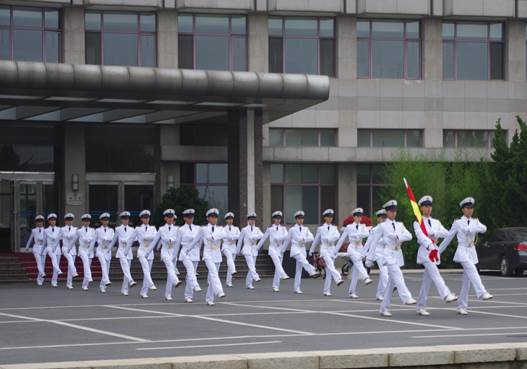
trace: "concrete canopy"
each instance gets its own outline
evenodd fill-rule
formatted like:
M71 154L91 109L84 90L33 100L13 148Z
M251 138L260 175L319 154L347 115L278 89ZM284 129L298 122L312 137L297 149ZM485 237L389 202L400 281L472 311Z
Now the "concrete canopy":
M329 96L329 79L324 76L297 74L280 74L245 72L191 70L178 69L64 64L26 62L0 61L0 121L16 121L62 123L69 122L86 123L176 124L221 116L233 111L249 109L262 110L263 124L327 100Z

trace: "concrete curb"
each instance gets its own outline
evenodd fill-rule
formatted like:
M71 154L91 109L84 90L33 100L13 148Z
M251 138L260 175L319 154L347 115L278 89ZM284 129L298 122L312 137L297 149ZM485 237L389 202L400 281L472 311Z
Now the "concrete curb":
M216 355L187 357L145 358L137 359L50 363L2 365L0 369L160 369L300 369L397 368L411 367L416 368L432 368L436 366L444 369L450 366L457 368L462 364L464 369L481 368L485 365L497 364L500 369L523 367L527 361L527 343L504 343L502 344L453 345L420 347L382 348L375 349L273 353L263 354Z

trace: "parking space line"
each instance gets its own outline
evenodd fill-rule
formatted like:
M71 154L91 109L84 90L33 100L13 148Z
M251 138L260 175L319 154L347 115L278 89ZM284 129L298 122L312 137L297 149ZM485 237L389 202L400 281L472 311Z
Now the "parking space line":
M146 351L159 350L180 349L203 348L229 347L236 346L262 345L265 344L273 344L282 343L282 341L275 340L277 341L268 341L250 342L246 342L226 344L204 345L198 345L178 346L160 347L156 347L136 348L137 351Z
M131 336L117 333L83 326L79 325L56 320L44 319L30 317L18 315L5 313L0 312L0 315L6 316L14 318L32 320L30 321L49 323L53 324L67 327L99 334L104 335L115 337L127 340L138 342L149 342L149 340L141 338Z

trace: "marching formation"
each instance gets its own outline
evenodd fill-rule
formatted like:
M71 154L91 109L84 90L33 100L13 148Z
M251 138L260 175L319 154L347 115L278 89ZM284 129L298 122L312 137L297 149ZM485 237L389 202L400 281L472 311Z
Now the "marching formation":
M110 282L110 267L114 246L123 274L121 294L128 296L130 287L136 285L129 268L134 257L132 245L139 244L135 255L139 261L144 275L139 294L141 298L148 298L148 292L157 289L150 274L156 250L161 250L160 257L168 271L164 297L171 302L173 290L182 284L176 264L180 260L186 270L184 296L186 303L193 303L194 292L202 291L196 276L198 264L201 260L205 263L208 275L207 282L206 303L213 307L215 299L226 297L218 271L224 256L227 264L226 287L232 287L233 277L238 274L234 259L242 254L249 269L244 284L250 291L261 279L256 269L256 259L264 244L268 242L268 254L276 267L271 290L280 292L280 282L290 278L283 266L284 254L289 247L289 257L295 260L294 293L302 294L301 285L303 269L314 279L321 274L306 258L318 252L325 274L323 296L331 296L332 283L340 287L345 281L335 266L337 256L343 256L352 264L350 284L348 290L350 298L357 299L359 281L366 285L373 283L367 270L377 264L379 275L376 297L380 304L380 315L388 317L392 316L390 309L391 299L395 289L403 304L416 306L418 315L430 316L426 308L430 287L434 284L440 297L447 303L458 301L458 314L467 315L469 289L472 284L478 299L487 300L493 297L484 287L476 267L478 261L475 245L477 235L486 232L486 226L473 216L475 200L470 196L460 202L461 218L455 220L450 230L445 229L439 220L431 218L433 199L427 195L418 200L420 214L413 226L419 246L416 263L423 265L424 272L418 300L413 297L405 282L401 267L405 264L401 246L413 238L402 222L397 221L397 202L391 199L376 213L377 225L371 229L362 223L363 208L352 210L353 222L340 231L333 223L335 212L329 208L322 213L323 222L314 236L304 222L305 213L300 210L295 213L295 224L288 229L282 225L283 213L279 211L272 212L272 223L264 233L256 226L256 213L252 212L247 215L247 225L241 230L233 224L235 215L231 212L225 213L223 226L218 224L220 213L215 207L206 212L207 226L194 225L195 210L187 209L182 212L184 223L180 226L175 224L177 217L174 209L166 209L163 213L165 224L158 229L150 223L150 210L144 210L139 213L140 224L134 227L129 224L131 215L126 211L119 213L120 225L113 229L109 226L110 214L106 212L99 216L100 226L96 229L91 227L91 214L81 215L81 228L73 226L75 216L69 212L64 218L64 226L57 227L57 214L51 213L45 218L41 214L35 217L35 225L25 249L32 247L38 270L37 284L42 285L46 276L44 266L48 256L53 266L51 285L58 288L58 276L63 273L60 268L60 257L64 256L68 264L66 287L72 290L74 278L78 276L75 264L77 255L82 260L83 270L82 290L87 290L92 279L91 266L94 256L99 260L102 275L99 285L100 292L105 293ZM455 236L458 240L454 260L463 266L463 277L459 298L449 289L439 271L440 255L450 244ZM49 226L43 227L46 219ZM346 241L348 246L342 251Z

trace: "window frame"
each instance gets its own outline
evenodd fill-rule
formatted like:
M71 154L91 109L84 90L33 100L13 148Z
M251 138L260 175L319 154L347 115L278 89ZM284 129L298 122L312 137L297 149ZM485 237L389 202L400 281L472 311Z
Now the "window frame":
M112 64L105 64L104 41L104 34L137 35L136 55L137 59L137 65L128 64L125 66L137 66L142 67L142 36L153 36L155 45L154 48L154 63L153 68L158 66L158 17L156 12L148 12L140 11L140 12L104 10L105 11L97 10L89 10L84 13L85 37L89 33L98 33L100 49L100 64L90 64L93 65L114 65ZM122 14L133 15L136 17L137 25L137 31L116 30L106 31L104 19L105 14ZM141 28L141 15L154 16L155 22L155 29L152 31L143 31ZM86 28L86 16L89 14L99 14L100 18L100 27L98 30ZM85 62L87 62L85 56Z
M422 22L417 19L381 19L377 18L373 19L369 18L358 18L356 22L367 21L368 23L368 36L359 36L357 31L356 41L358 45L360 40L367 40L368 44L368 76L359 76L358 46L357 48L357 79L380 79L380 77L373 77L373 54L372 41L403 41L403 78L391 77L382 77L384 79L423 80L423 66L424 62L423 51ZM373 35L372 26L373 22L382 22L403 23L403 38L393 37L374 37ZM408 78L408 42L417 43L419 46L419 72L417 78ZM411 22L417 22L419 25L419 30L417 38L407 37L407 23Z
M7 31L9 39L9 55L7 59L1 59L4 60L8 60L15 61L14 56L14 39L13 35L14 31L19 30L40 31L41 44L42 48L41 55L41 62L47 63L46 33L56 33L58 36L58 59L56 63L61 63L63 60L64 47L63 46L63 22L61 9L49 7L28 6L6 5L0 7L9 10L9 25L0 25L0 31ZM41 23L40 27L32 26L23 26L15 25L14 20L14 16L13 14L15 9L39 10L41 14ZM56 28L47 27L46 24L45 13L50 10L57 11L58 15L58 27Z
M468 43L484 43L487 47L487 79L473 81L504 81L505 79L506 61L505 48L506 44L505 39L505 22L492 22L470 21L448 21L442 23L441 35L442 39L442 47L444 50L444 45L448 44L452 45L453 53L452 57L453 73L454 74L453 78L446 78L443 72L443 80L450 81L472 81L472 80L463 79L459 77L458 64L458 48L459 44ZM479 25L485 25L487 29L487 34L486 38L476 38L458 37L458 24ZM502 44L502 78L496 79L492 78L491 44ZM501 40L490 37L491 27L492 24L500 24L501 26L502 35ZM443 26L446 24L452 24L454 27L454 36L446 38L443 34ZM443 64L445 57L443 54Z
M479 129L443 129L443 148L450 149L492 149L492 142L495 134L495 130ZM481 132L489 134L488 142L486 146L459 146L459 134L464 132L468 133L477 132ZM452 132L454 136L454 146L445 146L445 140L447 132Z
M278 127L274 128L272 126L269 130L269 147L337 147L338 145L337 141L338 135L338 128L284 128ZM299 145L287 145L287 131L294 130L298 131L309 130L316 131L317 139L317 146ZM333 134L334 141L334 145L327 146L321 144L322 138L322 132L329 132ZM281 138L281 145L271 145L270 140L271 131L279 131Z
M248 44L249 40L248 29L248 17L245 15L240 15L206 14L208 13L200 14L191 14L181 13L177 16L192 16L192 31L189 32L177 30L178 40L180 35L192 37L192 69L197 70L196 45L196 36L221 37L227 37L229 48L228 52L229 56L229 66L228 71L249 71L249 55ZM200 16L219 16L228 18L228 29L227 33L201 32L196 32L196 17ZM245 63L246 67L244 70L234 69L235 62L234 57L234 50L233 39L245 39ZM232 32L232 18L242 16L245 18L245 33ZM214 69L217 70L225 70L223 69ZM179 62L179 56L178 58L178 64Z
M423 148L424 146L424 129L378 129L362 128L358 128L357 131L357 138L360 131L367 131L369 138L369 146L360 146L358 141L357 143L357 147L362 148L408 148L406 149ZM403 138L404 144L402 147L396 146L373 146L373 136L375 132L380 132L382 131L398 131L403 133ZM418 131L420 135L420 146L408 146L408 135L410 131Z

